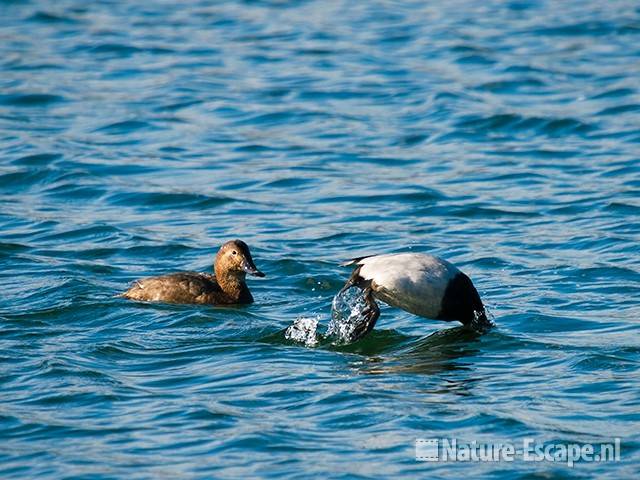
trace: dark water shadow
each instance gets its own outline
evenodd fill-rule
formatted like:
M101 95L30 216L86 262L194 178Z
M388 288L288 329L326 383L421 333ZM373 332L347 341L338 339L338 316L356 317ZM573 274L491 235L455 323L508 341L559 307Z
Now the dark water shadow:
M472 367L460 361L466 357L476 356L481 352L477 342L483 333L461 326L437 331L425 337L405 341L398 345L390 352L372 358L367 362L356 366L363 374L382 374L395 373L426 374L431 375L447 371L460 370L468 370Z
M354 343L345 345L334 345L330 340L319 338L318 344L312 347L285 338L285 329L270 333L258 340L267 343L301 347L354 355L359 358L352 363L353 368L364 374L386 374L391 373L424 374L431 375L448 371L472 369L462 359L480 354L479 339L484 333L462 326L437 331L423 337L406 335L394 330L375 330L364 338Z

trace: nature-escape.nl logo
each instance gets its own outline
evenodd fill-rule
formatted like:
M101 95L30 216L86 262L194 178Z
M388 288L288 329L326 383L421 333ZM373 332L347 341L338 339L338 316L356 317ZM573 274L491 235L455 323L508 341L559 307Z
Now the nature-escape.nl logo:
M510 462L517 460L528 462L548 462L565 463L571 467L578 462L614 462L620 460L620 438L615 438L612 442L595 444L585 443L551 443L540 442L533 438L524 438L521 444L511 443L480 443L476 441L466 442L460 442L456 439L416 439L415 448L416 460L431 462Z

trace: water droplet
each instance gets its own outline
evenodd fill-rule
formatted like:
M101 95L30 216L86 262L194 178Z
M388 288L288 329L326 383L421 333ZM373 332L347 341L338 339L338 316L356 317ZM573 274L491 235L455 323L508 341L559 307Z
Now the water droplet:
M313 347L318 344L317 331L318 322L320 317L316 316L317 317L299 317L285 330L285 339L292 340L301 343L309 347Z

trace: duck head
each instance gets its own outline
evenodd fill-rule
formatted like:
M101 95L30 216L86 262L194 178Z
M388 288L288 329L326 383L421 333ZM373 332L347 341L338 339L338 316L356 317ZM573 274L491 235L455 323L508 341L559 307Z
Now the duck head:
M249 248L245 242L237 239L224 243L221 247L216 256L214 267L215 273L217 278L232 276L244 279L247 274L264 278L265 274L257 269L252 258Z

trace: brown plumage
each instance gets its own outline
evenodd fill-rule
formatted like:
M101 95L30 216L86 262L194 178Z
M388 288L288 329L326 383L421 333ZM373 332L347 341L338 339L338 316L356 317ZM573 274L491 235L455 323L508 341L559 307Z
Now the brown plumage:
M247 304L253 302L253 298L245 281L247 273L259 277L265 277L263 273L256 268L247 245L242 240L232 240L223 244L216 256L214 266L215 275L196 272L182 272L137 280L120 296L133 300L188 304L205 304L216 305Z

